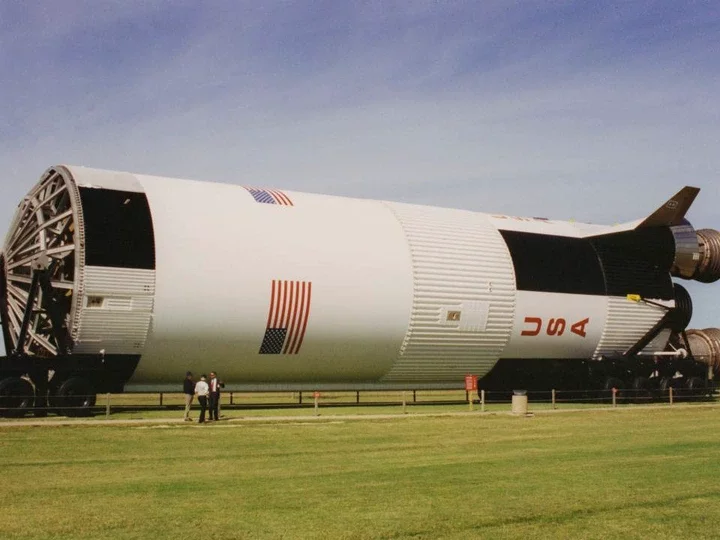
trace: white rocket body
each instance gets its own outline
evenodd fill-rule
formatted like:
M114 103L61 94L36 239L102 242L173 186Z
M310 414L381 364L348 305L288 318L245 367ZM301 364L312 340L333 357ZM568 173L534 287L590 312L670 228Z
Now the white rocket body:
M21 202L0 254L0 317L8 356L3 377L18 377L27 362L37 379L52 371L60 395L73 385L73 392L175 388L186 372L218 372L231 387L254 389L339 389L459 387L467 374L483 377L490 387L509 388L518 378L544 387L560 378L576 385L615 383L618 376L647 378L649 366L637 357L629 374L615 360L662 351L686 327L693 309L687 291L672 282L672 276L710 283L720 279L720 233L707 228L696 232L684 218L699 189L686 186L647 218L612 227L214 183L66 166L51 167Z
M218 371L227 382L264 385L351 384L395 385L411 383L444 384L460 382L466 374L486 375L500 358L590 358L629 348L665 314L663 307L629 301L626 297L517 290L513 259L499 229L578 238L607 228L572 223L498 216L460 210L291 192L253 191L240 186L67 167L77 187L145 193L152 218L156 261L155 270L85 266L77 276L79 296L72 327L74 353L141 354L131 386L172 384L186 371ZM668 333L653 342L648 350L663 350ZM258 201L268 195L273 202Z

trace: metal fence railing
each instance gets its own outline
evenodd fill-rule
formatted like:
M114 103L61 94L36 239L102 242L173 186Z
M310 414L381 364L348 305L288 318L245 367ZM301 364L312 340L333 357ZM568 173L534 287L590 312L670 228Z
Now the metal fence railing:
M462 390L434 390L365 391L291 392L226 392L221 395L220 406L223 410L283 409L326 408L389 407L397 412L434 406L447 407L466 405L472 410L499 410L512 403L513 392L480 390L476 393ZM124 412L161 411L176 411L185 409L185 398L181 392L154 392L146 393L102 394L95 396L74 395L61 398L50 396L44 400L31 396L0 396L0 416L15 417L31 414L38 416L53 414L76 416L104 414L108 416ZM556 390L524 392L530 409L557 409L573 407L615 407L648 404L672 404L680 402L710 402L716 400L712 389L696 389L668 388L664 390L632 390L628 389L592 390ZM196 399L193 403L193 412L199 408Z

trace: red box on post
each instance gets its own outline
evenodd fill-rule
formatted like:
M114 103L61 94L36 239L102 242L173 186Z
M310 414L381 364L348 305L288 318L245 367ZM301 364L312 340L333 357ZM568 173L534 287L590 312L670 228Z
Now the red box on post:
M476 375L466 375L465 378L465 390L469 392L477 390L477 381L478 379Z

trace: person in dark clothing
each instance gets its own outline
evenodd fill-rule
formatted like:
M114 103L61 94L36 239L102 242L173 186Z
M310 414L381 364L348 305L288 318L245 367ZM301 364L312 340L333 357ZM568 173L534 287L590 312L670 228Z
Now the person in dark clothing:
M205 416L208 403L208 399L209 389L206 379L205 375L202 375L200 380L195 386L195 395L197 395L199 403L201 407L201 411L199 419L199 423L205 423Z
M210 372L210 379L208 383L209 389L209 414L210 420L219 420L219 412L220 390L224 385L217 377L216 372Z
M192 372L188 371L185 378L183 386L183 390L185 401L184 421L191 421L190 414L191 406L193 401L195 390L195 383Z

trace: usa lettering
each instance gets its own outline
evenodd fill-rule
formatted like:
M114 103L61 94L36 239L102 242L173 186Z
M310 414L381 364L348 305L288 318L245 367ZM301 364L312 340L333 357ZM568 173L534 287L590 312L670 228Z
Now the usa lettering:
M525 317L524 322L524 327L521 332L521 336L525 336L532 337L541 335L543 333L549 336L562 336L567 330L571 333L579 336L585 338L587 334L586 327L590 322L590 318L585 318L570 325L569 326L565 318L550 318L547 322L539 317Z

